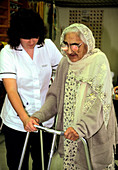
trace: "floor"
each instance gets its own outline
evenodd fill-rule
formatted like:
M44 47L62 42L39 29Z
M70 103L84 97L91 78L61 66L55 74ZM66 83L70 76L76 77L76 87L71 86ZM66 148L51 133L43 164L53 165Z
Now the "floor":
M0 170L9 170L7 166L6 159L6 152L5 147L4 136L1 132L0 135ZM29 160L30 158L29 165L29 170L32 170L32 161L30 156ZM118 169L118 160L115 160L115 169Z

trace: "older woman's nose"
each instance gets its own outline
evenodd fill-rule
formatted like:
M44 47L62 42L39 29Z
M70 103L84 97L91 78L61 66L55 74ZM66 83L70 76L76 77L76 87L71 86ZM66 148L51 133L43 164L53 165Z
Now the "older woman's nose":
M71 46L68 46L68 51L67 49L68 54L71 54L72 52Z

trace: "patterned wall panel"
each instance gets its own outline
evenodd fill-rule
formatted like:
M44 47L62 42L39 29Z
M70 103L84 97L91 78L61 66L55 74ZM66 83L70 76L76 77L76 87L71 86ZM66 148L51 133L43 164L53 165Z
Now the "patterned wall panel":
M103 16L104 10L98 9L99 10L91 9L93 10L89 9L85 10L81 9L79 10L70 10L69 13L69 24L76 23L76 22L78 23L82 23L88 26L92 31L96 41L96 46L97 48L101 48L101 44L102 28Z

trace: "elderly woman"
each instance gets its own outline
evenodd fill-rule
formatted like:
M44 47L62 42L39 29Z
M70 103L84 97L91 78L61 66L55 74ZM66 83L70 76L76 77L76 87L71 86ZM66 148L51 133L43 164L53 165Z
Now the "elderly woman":
M57 114L57 124L56 128L59 130L65 130L64 136L60 137L59 143L55 158L58 161L54 161L57 169L62 170L73 170L77 169L86 170L88 169L83 145L79 138L84 137L88 142L92 167L95 170L114 169L113 157L114 155L114 150L116 142L115 135L116 123L116 119L112 102L112 94L113 88L112 83L111 74L108 61L105 54L101 51L95 47L95 40L91 31L89 28L82 24L75 23L64 29L61 38L61 46L62 52L64 56L59 65L57 70L55 79L53 83L48 92L47 97L45 103L40 110L33 114L33 117L26 120L25 125L25 129L28 131L35 131L36 129L32 124L37 124L36 120L39 120L39 122L43 122L47 120L53 116Z

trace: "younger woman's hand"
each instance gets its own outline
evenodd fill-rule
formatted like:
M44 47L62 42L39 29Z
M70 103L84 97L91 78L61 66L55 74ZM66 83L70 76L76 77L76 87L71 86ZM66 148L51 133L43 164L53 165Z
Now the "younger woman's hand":
M29 132L37 131L37 128L33 126L35 125L39 125L39 119L35 117L28 117L23 123L24 125L24 129Z

